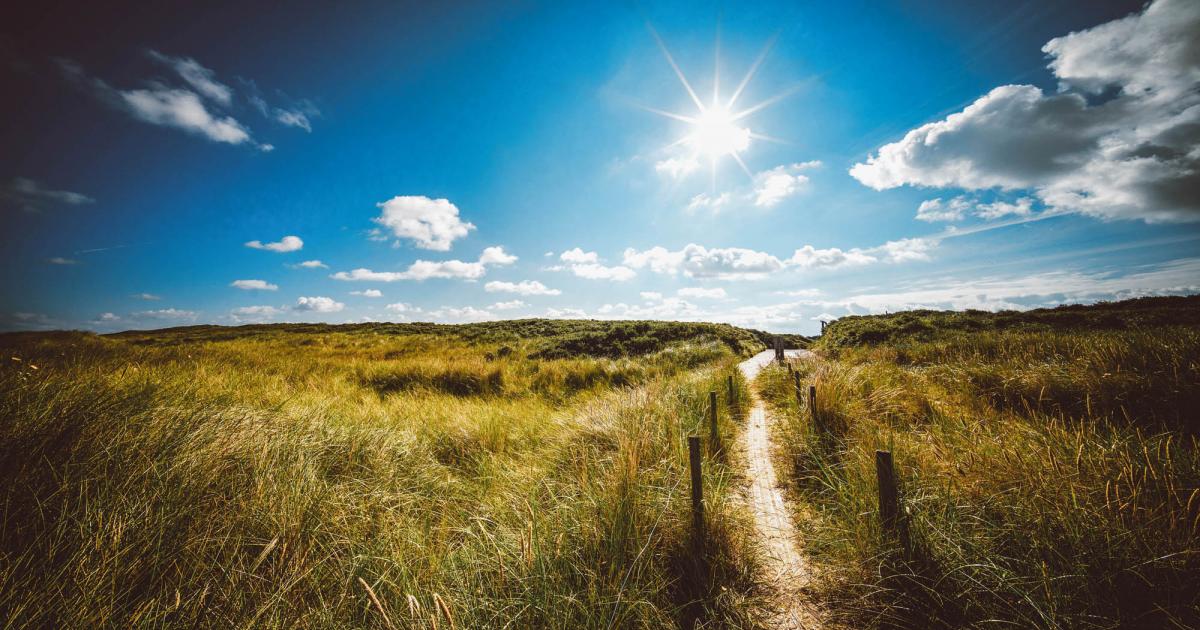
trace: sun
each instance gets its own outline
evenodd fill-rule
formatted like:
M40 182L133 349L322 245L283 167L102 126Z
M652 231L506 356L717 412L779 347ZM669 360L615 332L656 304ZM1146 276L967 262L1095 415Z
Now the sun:
M662 149L666 150L679 146L689 147L693 151L692 160L707 159L711 168L712 178L715 185L718 162L727 157L733 159L750 178L754 177L741 157L750 147L753 140L780 141L769 136L753 131L745 120L752 114L778 101L791 92L784 92L743 110L734 110L735 105L774 44L775 38L770 39L727 101L720 95L719 52L719 39L714 67L713 90L710 102L706 103L701 100L654 28L648 24L649 29L664 56L697 109L694 114L683 114L650 107L642 107L649 111L687 124L686 134Z
M709 108L691 123L694 129L688 137L688 144L699 154L714 160L727 155L736 155L747 150L751 141L751 129L737 125L736 120L727 108Z

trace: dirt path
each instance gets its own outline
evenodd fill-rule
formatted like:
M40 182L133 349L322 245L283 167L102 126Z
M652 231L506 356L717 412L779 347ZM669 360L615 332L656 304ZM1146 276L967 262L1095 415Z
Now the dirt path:
M742 437L742 446L746 452L749 482L747 498L754 515L768 574L776 586L780 597L779 606L770 620L770 626L774 628L811 630L823 627L817 609L802 592L812 579L810 569L797 547L797 534L785 504L770 455L771 446L766 412L762 400L752 391L752 405ZM773 360L775 352L768 350L740 364L739 368L748 382L752 382L759 371ZM787 350L787 357L803 357L809 354L806 350Z

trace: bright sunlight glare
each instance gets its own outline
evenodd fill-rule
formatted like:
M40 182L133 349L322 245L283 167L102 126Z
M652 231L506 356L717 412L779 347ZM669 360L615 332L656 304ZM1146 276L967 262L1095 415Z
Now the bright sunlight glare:
M751 134L749 129L735 124L733 115L725 108L710 108L696 119L689 143L698 153L713 158L739 153L746 150L750 144Z

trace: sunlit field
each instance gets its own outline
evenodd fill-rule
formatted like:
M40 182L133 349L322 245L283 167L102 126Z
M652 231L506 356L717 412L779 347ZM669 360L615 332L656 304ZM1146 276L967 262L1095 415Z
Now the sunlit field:
M739 358L764 347L763 336L729 326L528 321L453 327L424 325L205 327L104 337L80 332L0 336L4 361L0 372L0 476L3 522L0 528L0 610L4 627L103 627L646 628L698 623L704 627L754 627L763 590L757 582L746 511L734 497L733 455L705 460L708 547L696 554L689 526L686 437L703 421L709 390L722 391ZM740 411L723 397L719 415L722 440L733 440Z
M816 384L816 418L796 400L791 379L783 368L769 369L759 380L781 421L776 427L779 469L786 470L805 549L822 565L820 596L832 612L853 627L1188 628L1200 626L1200 458L1197 441L1200 378L1200 300L1182 297L1017 314L914 312L884 317L846 318L833 324L816 347L822 358L794 364L803 385ZM900 484L903 528L894 535L882 531L878 520L875 449L892 451Z

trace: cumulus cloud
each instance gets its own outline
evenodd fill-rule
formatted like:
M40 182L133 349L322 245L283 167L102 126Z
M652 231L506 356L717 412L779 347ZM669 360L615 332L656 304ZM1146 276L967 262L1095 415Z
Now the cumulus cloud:
M637 275L633 270L625 266L607 266L601 263L601 259L596 252L586 252L577 247L560 253L559 259L566 264L561 266L552 267L548 270L557 271L567 270L579 277L594 280L606 280L621 282L629 280Z
M883 146L865 162L854 165L849 174L876 190L908 185L968 189L1027 190L1050 211L1080 213L1105 219L1139 219L1149 222L1200 221L1200 52L1200 4L1190 0L1155 0L1140 13L1051 40L1042 48L1051 58L1049 66L1060 83L1059 93L1047 94L1033 85L1006 85L995 88L958 113L909 131L901 140Z
M544 316L551 319L582 319L587 318L587 314L584 310L576 308L548 308Z
M381 215L372 220L391 231L395 238L410 240L419 248L437 251L448 251L455 240L466 236L475 226L471 223L463 221L459 215L459 208L446 199L433 199L423 196L397 196L387 201L376 204L381 210Z
M282 312L281 310L273 306L265 305L250 306L235 308L230 312L230 316L233 321L239 323L259 323L269 320Z
M503 301L494 303L487 308L490 310L510 310L522 308L526 306L526 303L520 300L513 300L509 301Z
M303 248L303 240L296 236L289 235L283 237L280 241L264 243L258 240L249 241L244 244L248 248L265 250L282 253L297 251Z
M292 266L294 268L328 268L328 265L323 263L321 260L307 260Z
M350 294L365 297L374 298L378 298L383 296L382 292L377 289L366 289L368 290L355 291L351 291Z
M935 198L924 201L920 204L915 219L928 222L951 221L961 221L964 217L964 213L970 208L970 204L964 196L957 196L945 202L940 198Z
M1011 215L1020 217L1029 216L1032 211L1032 206L1033 200L1028 197L1022 197L1014 203L1010 203L1002 201L998 201L986 204L980 204L976 206L976 216L989 220L996 219Z
M625 250L623 262L627 266L634 269L648 268L655 273L674 275L681 273L689 277L708 277L726 279L753 278L760 277L784 269L784 263L773 255L744 248L708 248L695 244L690 244L675 252L659 246L642 251L631 248Z
M423 312L421 311L423 310L408 303L399 302L399 303L388 304L385 308L394 313L402 314Z
M407 270L400 272L379 272L364 268L355 269L349 272L338 272L329 276L334 279L348 281L371 281L390 282L408 280L423 281L431 278L477 280L485 275L489 266L506 265L516 261L518 257L507 254L502 247L489 247L484 250L477 262L466 262L459 260L433 261L419 260L412 263Z
M640 292L639 294L642 299L648 301L658 301L663 299L663 294L660 292Z
M666 175L674 179L678 179L682 178L698 169L700 165L699 161L695 155L687 155L685 156L674 156L655 163L655 168L656 172Z
M781 259L769 253L741 248L708 248L692 243L677 252L658 246L642 251L630 248L625 251L624 263L635 269L647 268L656 273L691 277L725 279L759 279L787 269L827 269L879 263L899 263L929 259L929 252L938 244L936 239L912 238L890 241L878 247L843 250L839 248L819 249L809 245L796 249L790 258Z
M294 311L303 312L333 313L342 311L345 307L344 303L338 302L331 298L322 296L306 297L298 297L297 303L292 308Z
M83 194L64 190L56 190L48 188L34 180L22 177L15 177L0 193L0 198L27 213L40 213L51 207L61 205L70 205L75 206L94 203L94 199Z
M115 314L111 312L104 312L97 317L97 321L103 323L110 323L122 320L121 318Z
M786 198L794 195L803 190L810 179L800 171L817 167L822 164L818 161L806 162L780 166L757 174L754 178L754 184L753 197L755 206L766 208L774 207Z
M155 320L193 320L197 318L199 312L188 310L184 310L171 308L161 309L140 311L132 313L131 316L138 319Z
M727 296L725 289L719 287L715 288L688 287L677 290L676 294L680 297L698 299L725 299Z
M480 309L469 306L461 307L450 307L444 306L439 309L429 311L425 314L433 321L441 323L464 323L496 320L499 316L489 311Z
M230 286L236 288L244 290L255 290L276 291L278 286L259 279L241 279L231 282Z
M516 283L503 281L492 281L485 284L485 291L490 292L512 293L525 296L538 295L549 295L553 296L562 294L561 290L549 288L539 281L533 281L527 280Z

